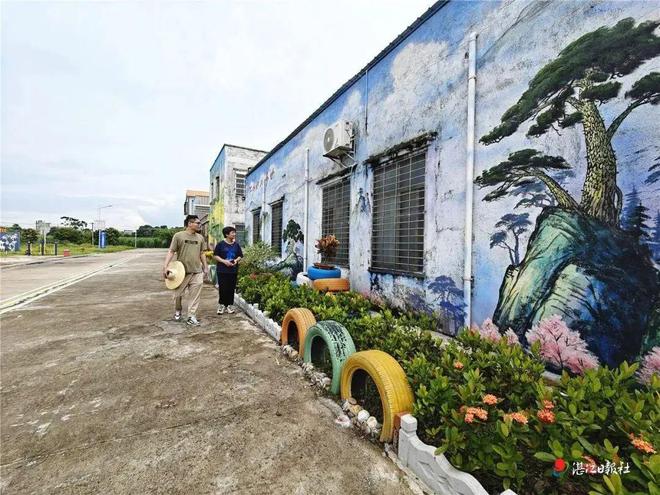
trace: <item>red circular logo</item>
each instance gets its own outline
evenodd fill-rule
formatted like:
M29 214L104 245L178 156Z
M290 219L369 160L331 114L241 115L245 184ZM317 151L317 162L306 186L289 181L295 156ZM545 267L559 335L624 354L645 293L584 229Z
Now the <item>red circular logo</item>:
M566 468L566 462L561 458L559 458L555 460L554 465L554 470L560 472L564 471Z

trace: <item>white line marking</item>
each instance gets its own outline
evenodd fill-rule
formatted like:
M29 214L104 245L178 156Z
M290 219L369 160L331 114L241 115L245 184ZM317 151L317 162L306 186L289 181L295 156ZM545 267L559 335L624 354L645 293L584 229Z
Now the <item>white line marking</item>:
M142 253L111 263L95 270L61 280L52 284L28 291L18 296L15 296L1 304L0 315L4 314L8 312L25 306L48 295L52 294L60 290L105 271L111 268L122 265L143 255Z

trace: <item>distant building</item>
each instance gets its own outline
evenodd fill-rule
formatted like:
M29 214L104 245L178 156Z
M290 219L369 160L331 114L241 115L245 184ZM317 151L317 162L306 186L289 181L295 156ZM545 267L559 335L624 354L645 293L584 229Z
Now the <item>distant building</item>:
M237 230L237 237L240 243L245 243L245 177L250 168L256 165L260 160L266 156L267 152L228 144L224 144L221 149L210 170L210 209L208 230L210 243L222 239L222 227L227 226L234 226Z
M191 190L186 190L186 199L184 203L184 215L196 215L201 219L204 215L208 215L209 211L209 194L207 191Z

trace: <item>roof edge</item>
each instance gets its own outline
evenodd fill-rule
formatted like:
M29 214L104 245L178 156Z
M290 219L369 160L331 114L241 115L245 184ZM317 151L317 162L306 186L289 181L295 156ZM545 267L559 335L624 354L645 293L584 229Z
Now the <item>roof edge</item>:
M229 147L242 149L245 150L258 152L263 153L268 153L268 151L243 146L235 145L228 143L224 143L221 148L218 154L214 160L212 165L209 170L210 171L213 167L215 163L224 149L225 147Z
M250 176L256 170L303 129L324 110L328 107L336 100L361 77L364 73L372 68L403 42L406 38L431 17L452 0L438 0L380 52L371 61L330 96L325 102L297 127L283 140L280 142L264 157L253 167L246 173L246 178Z

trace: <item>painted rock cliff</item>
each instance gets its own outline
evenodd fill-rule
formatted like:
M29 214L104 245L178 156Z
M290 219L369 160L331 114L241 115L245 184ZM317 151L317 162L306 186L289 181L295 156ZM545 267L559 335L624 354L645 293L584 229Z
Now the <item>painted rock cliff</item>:
M538 218L524 258L520 265L508 268L501 287L498 304L493 319L500 329L512 328L523 342L525 332L539 321L558 314L571 329L577 330L603 364L615 366L626 360L630 362L638 357L654 303L658 299L660 288L659 275L651 261L647 248L640 245L634 237L618 229L610 227L597 220L577 213L556 208L547 208Z

